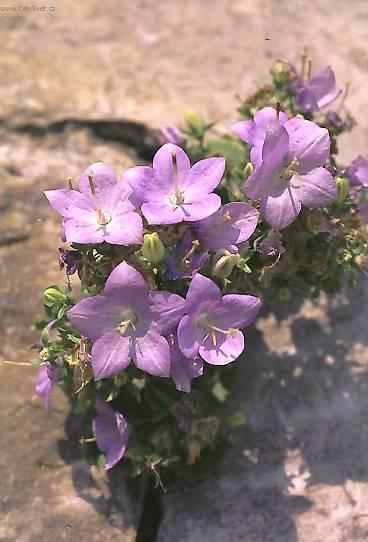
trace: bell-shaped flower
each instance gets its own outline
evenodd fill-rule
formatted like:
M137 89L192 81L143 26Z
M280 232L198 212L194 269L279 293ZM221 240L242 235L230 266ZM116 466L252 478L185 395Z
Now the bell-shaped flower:
M152 375L165 377L170 375L170 355L168 342L164 336L176 327L184 311L184 299L178 295L165 291L149 292L148 287L141 274L127 263L122 262L112 272L107 281L102 294L84 299L68 311L67 316L74 327L85 337L92 341L91 362L94 374L96 380L116 375L128 366L131 360L141 369Z
M100 161L88 167L82 174L79 180L79 190L69 189L62 189L46 191L45 195L52 206L63 218L63 233L65 241L79 243L100 243L105 242L125 246L142 243L143 235L143 226L141 217L136 213L131 197L132 191L128 183L122 181L118 182L113 169Z
M178 391L189 393L191 389L191 380L203 375L203 362L199 356L193 359L185 357L179 347L176 335L171 334L168 339L171 357L171 365L170 372L173 380Z
M260 302L258 298L253 296L231 294L222 296L219 287L211 280L198 273L193 279L188 290L185 303L185 310L186 314L181 320L178 327L178 343L181 350L187 358L195 358L199 354L207 363L215 365L225 365L233 361L240 356L244 348L244 337L240 329L249 326L255 318L259 310Z
M251 161L254 166L256 166L262 161L262 147L266 136L266 132L276 125L283 125L288 121L288 116L283 112L270 107L264 107L256 112L254 115L253 120L245 120L237 122L231 126L232 131L252 147L250 154Z
M193 240L192 234L189 228L184 234L175 247L171 256L166 257L164 260L166 267L165 275L171 280L174 280L186 278L192 278L208 261L209 257L207 252L198 252L198 241Z
M262 161L255 169L251 176L247 179L243 189L247 196L255 200L260 199L261 212L266 221L276 230L284 228L293 222L297 217L303 205L309 208L322 208L334 201L337 194L336 184L330 172L323 167L329 155L330 143L328 131L312 122L296 117L287 121L283 126L277 125L268 130L262 150Z
M234 202L226 204L209 217L199 222L195 225L199 241L206 247L211 250L216 251L222 249L236 250L236 245L245 241L253 234L257 225L259 214L257 210L248 203L240 202Z
M360 156L359 156L345 169L345 175L348 180L350 185L361 188L368 188L368 160Z
M120 461L124 454L127 446L129 435L129 430L127 422L122 413L115 411L105 402L97 400L95 404L95 408L97 415L93 420L92 424L92 428L99 450L105 454L105 466L106 470L111 469Z
M46 412L49 412L51 406L51 402L52 390L60 375L60 368L53 366L50 362L46 362L39 370L36 379L36 385L35 387L37 395L44 398L44 405Z
M335 76L330 66L328 66L318 71L301 84L298 90L296 98L296 103L301 110L305 112L315 112L331 104L340 95L342 91L336 88L336 83Z
M257 248L258 252L266 256L278 256L286 252L286 250L281 241L281 235L279 231L271 230L266 238L261 242Z
M153 161L153 167L143 166L132 168L125 173L123 178L128 181L132 188L136 197L143 202L141 210L149 224L172 224L184 221L195 221L203 219L215 212L221 205L221 198L212 192L220 183L224 173L225 165L225 159L216 157L205 159L198 162L191 167L189 159L183 149L173 144L168 143L162 146L155 155Z

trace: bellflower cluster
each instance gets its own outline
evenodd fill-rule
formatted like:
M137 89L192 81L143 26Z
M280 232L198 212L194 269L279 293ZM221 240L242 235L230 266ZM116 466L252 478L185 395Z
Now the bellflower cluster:
M362 220L367 214L368 161L360 157L344 170L336 157L336 137L350 127L335 112L320 113L339 96L331 67L311 75L304 70L301 78L290 65L279 63L272 72L274 84L239 105L240 120L232 125L230 133L219 136L204 118L192 111L186 113L184 127L166 126L160 136L162 147L152 149L153 163L133 166L118 177L111 167L99 161L87 167L76 182L69 178L69 186L44 192L48 201L61 218L61 246L58 261L67 278L65 289L52 285L44 291L45 316L35 326L42 330L40 342L33 346L39 351L36 391L49 411L53 386L57 383L78 402L78 411L83 421L82 442L89 457L111 469L122 461L131 467L134 477L149 471L161 485L160 471L199 461L202 450L214 446L245 418L241 412L231 415L223 408L236 367L242 364L246 330L254 322L262 302L287 300L296 292L311 296L338 291L345 275L353 282L368 258L367 230ZM75 292L78 279L82 290Z
M324 207L334 201L337 195L336 183L330 172L324 166L330 153L330 138L327 130L310 121L296 117L290 119L283 123L277 123L278 112L274 109L274 121L268 122L266 131L259 129L259 134L255 141L255 145L258 149L254 166L254 171L246 181L243 190L248 197L254 200L260 200L261 213L267 222L276 230L283 229L292 223L300 213L302 205L309 208L317 208ZM263 115L269 120L270 116L269 108L259 111L259 117ZM251 142L245 132L246 142Z

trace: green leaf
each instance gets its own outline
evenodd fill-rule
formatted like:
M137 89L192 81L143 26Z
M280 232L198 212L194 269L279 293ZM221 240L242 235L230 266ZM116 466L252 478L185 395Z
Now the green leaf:
M214 140L216 139L212 139L207 141L207 147L210 154L218 154L223 156L226 158L228 165L233 166L243 162L246 156L244 148L239 142L235 141L230 138L224 137L225 138Z

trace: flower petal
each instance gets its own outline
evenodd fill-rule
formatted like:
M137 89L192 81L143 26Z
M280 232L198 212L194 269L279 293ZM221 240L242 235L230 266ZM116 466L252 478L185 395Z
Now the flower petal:
M287 132L283 126L279 125L274 125L267 131L262 150L262 162L258 165L253 173L246 181L243 189L248 197L254 199L258 199L263 195L272 191L275 181L278 177L278 171L284 166L288 154L289 144L289 137Z
M193 358L198 355L199 348L206 334L206 332L197 326L194 319L191 316L187 315L182 318L179 324L177 332L178 340L179 347L182 353L188 358Z
M191 380L202 375L203 373L203 361L198 357L195 359L190 359L184 356L180 349L179 349L177 340L175 337L171 337L169 341L171 360L171 368L170 370L172 378L178 391L189 393L191 389Z
M85 337L94 340L104 335L119 324L121 320L121 306L119 302L108 298L104 295L100 294L95 296L89 297L80 301L69 310L67 312L67 317L74 327Z
M301 208L301 204L297 196L289 186L279 195L275 196L269 195L261 199L261 212L266 220L274 229L279 230L285 228L295 220L300 212Z
M65 218L73 218L80 215L80 213L87 214L87 216L95 212L94 207L88 198L86 198L78 191L66 189L45 191L44 194L55 211Z
M214 365L225 365L232 362L240 356L244 349L244 337L241 331L237 331L234 335L228 335L226 336L217 334L217 343L216 348L213 344L211 337L207 338L199 349L200 356L208 363Z
M170 191L174 191L175 184L181 185L182 182L186 177L190 170L190 162L188 157L182 148L176 145L169 143L165 144L158 150L153 159L153 167L161 181L165 181ZM176 163L176 167L174 169L174 159Z
M304 174L324 164L329 157L330 147L330 137L327 129L320 127L313 122L307 120L294 117L284 125L289 135L289 164L295 156L299 160L298 171L300 174Z
M202 160L193 165L186 177L179 184L180 188L184 190L186 198L190 201L199 201L203 195L210 194L220 183L224 174L226 161L225 158L219 157L214 157Z
M143 214L147 220L149 224L155 225L162 224L173 224L182 222L184 219L184 214L182 206L174 206L170 203L167 197L167 201L161 202L155 202L143 203L141 210Z
M240 329L249 326L254 320L259 312L260 304L260 299L257 297L249 295L244 295L231 294L223 296L221 305L211 314L213 320L217 327L225 329L232 328Z
M216 194L204 194L199 201L193 201L185 202L181 207L183 213L183 217L185 221L189 221L194 222L206 218L215 212L220 208L221 204L221 198Z
M104 228L101 228L97 221L97 216L94 212L86 217L77 214L77 218L64 220L64 232L66 239L69 243L73 242L82 244L89 243L95 244L104 242L105 232ZM86 218L85 222L81 221Z
M198 237L201 243L206 247L214 251L230 248L232 245L243 242L249 238L253 233L257 225L259 214L255 208L247 203L241 202L235 202L226 204L220 209L209 217L198 224Z
M117 331L113 330L96 340L92 347L91 358L91 363L95 379L98 380L116 375L122 371L129 365L130 359L130 338L123 336Z
M336 89L336 82L334 73L329 65L327 67L320 70L310 77L307 83L310 88L314 94L316 100L318 105L316 109L325 107L332 103L341 93L341 90Z
M94 204L98 203L103 209L108 209L110 205L112 190L117 183L117 179L114 170L110 166L105 164L102 162L96 162L87 167L80 176L79 181L79 191ZM89 174L92 173L93 179L93 183L96 194L95 198L92 194L89 179Z
M185 309L188 314L196 314L201 307L205 305L211 306L217 303L221 300L221 292L218 286L210 279L198 273L197 273L191 282L187 294L185 304Z
M231 125L231 130L236 134L243 140L250 145L254 145L255 134L256 132L256 127L254 122L250 120L243 120L238 122Z
M324 168L316 168L305 175L295 176L291 179L291 184L293 188L293 192L297 194L297 197L304 206L312 208L324 207L334 201L337 196L337 187L334 179L330 173Z
M114 185L111 191L109 205L105 210L109 212L113 215L120 215L134 211L136 208L132 202L132 198L133 190L126 180L122 180L115 185Z
M133 360L137 367L146 372L152 375L162 377L166 377L170 376L170 355L169 346L167 340L152 329L145 336L135 339L132 344L132 354Z
M130 212L123 214L113 215L110 223L103 229L104 233L104 239L107 243L128 246L134 244L141 244L143 241L143 225L142 218L135 212Z
M157 174L153 168L146 166L136 166L125 171L122 178L122 182L128 182L132 188L135 196L142 202L149 201L150 197L151 188L156 184L156 193L161 184L157 178ZM167 194L167 189L165 184L162 191L162 195Z
M148 287L142 275L133 267L125 262L123 262L116 266L108 278L105 285L104 291L109 297L119 295L119 293L131 292L135 295L146 294L148 293Z
M149 294L149 298L151 306L151 311L153 316L155 329L161 334L165 335L174 328L175 328L182 317L184 313L185 300L179 295L166 291L160 291L158 292L152 292Z

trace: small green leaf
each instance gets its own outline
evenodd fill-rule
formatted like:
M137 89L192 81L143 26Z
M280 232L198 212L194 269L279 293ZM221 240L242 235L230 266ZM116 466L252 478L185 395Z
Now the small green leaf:
M245 158L245 151L243 146L239 143L229 138L216 139L209 140L206 144L210 154L218 154L224 156L229 164L233 166L243 162Z

